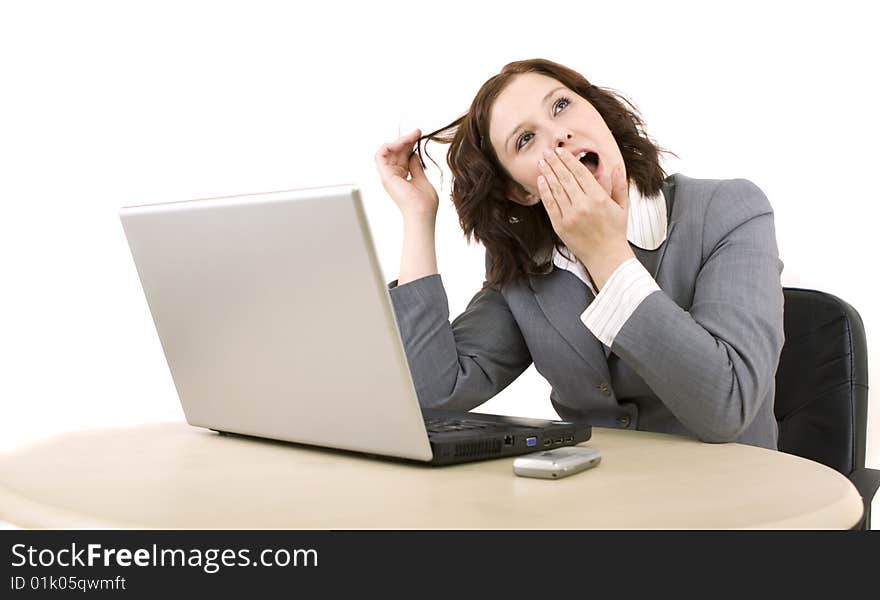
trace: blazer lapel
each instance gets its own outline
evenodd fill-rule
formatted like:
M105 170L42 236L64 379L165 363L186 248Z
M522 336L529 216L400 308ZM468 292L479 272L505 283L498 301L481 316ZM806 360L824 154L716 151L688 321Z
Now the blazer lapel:
M587 328L580 319L581 314L593 299L593 294L585 284L575 275L567 270L555 268L550 273L542 275L529 275L529 281L539 306L555 329L582 358L593 372L596 381L609 382L609 374L603 345Z
M636 257L656 281L658 276L659 270L675 226L675 221L668 222L666 239L656 250L651 251L640 248L631 243L632 248Z
M660 268L676 224L676 216L673 211L675 203L675 185L673 177L668 177L663 183L661 187L667 207L667 229L666 238L660 246L655 250L651 251L642 249L632 244L636 257L651 274L655 281L657 280Z

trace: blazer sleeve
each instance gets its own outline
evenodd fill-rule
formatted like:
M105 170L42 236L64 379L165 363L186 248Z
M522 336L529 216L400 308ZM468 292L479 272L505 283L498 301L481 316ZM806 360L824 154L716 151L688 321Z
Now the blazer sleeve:
M648 295L629 318L615 338L611 349L638 373L676 417L702 440L708 442L733 442L751 424L763 402L770 401L783 341L783 293L780 277L783 265L778 255L772 208L763 192L749 180L738 179L721 182L707 206L704 218L701 265L696 278L693 301L689 311L682 310L662 289Z
M492 288L484 288L474 296L463 313L450 324L447 296L439 273L398 286L396 280L389 283L389 292L419 401L423 407L457 410L469 410L485 402L509 385L531 364L532 359L520 330L502 294Z

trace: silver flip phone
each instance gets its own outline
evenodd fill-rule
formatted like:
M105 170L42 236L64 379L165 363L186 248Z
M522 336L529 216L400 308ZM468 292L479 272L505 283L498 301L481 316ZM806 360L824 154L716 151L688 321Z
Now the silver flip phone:
M601 453L596 449L585 447L571 446L533 453L516 458L513 463L514 473L520 476L556 479L577 473L598 465L601 460Z

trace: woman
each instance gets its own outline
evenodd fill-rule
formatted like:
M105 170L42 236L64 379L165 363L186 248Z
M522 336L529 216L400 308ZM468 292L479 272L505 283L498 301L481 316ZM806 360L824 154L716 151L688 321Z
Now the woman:
M677 174L666 177L659 163L659 149L641 132L642 121L615 94L590 84L584 77L560 64L538 59L510 63L482 86L466 115L426 137L418 130L380 148L375 157L382 183L405 217L401 275L388 286L421 405L469 411L503 390L533 362L552 387L551 402L562 419L586 421L593 425L690 435L707 442L738 442L776 449L777 429L773 411L775 373L783 341L783 298L772 208L762 191L748 180L693 179ZM425 176L419 145L424 138L451 144L447 157L453 176L452 198L467 239L473 236L486 247L487 281L460 316L450 324L446 294L435 262L434 227L439 197Z

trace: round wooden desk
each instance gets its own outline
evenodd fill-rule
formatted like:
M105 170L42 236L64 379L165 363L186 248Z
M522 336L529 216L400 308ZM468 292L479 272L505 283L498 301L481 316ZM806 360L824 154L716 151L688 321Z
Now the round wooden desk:
M178 422L64 434L0 455L0 519L28 528L292 529L592 529L851 528L860 521L864 504L846 477L822 465L786 454L738 444L706 444L680 437L642 432L596 429L587 445L603 451L603 461L597 468L560 480L525 479L512 474L512 457L441 468L263 440L221 435Z

